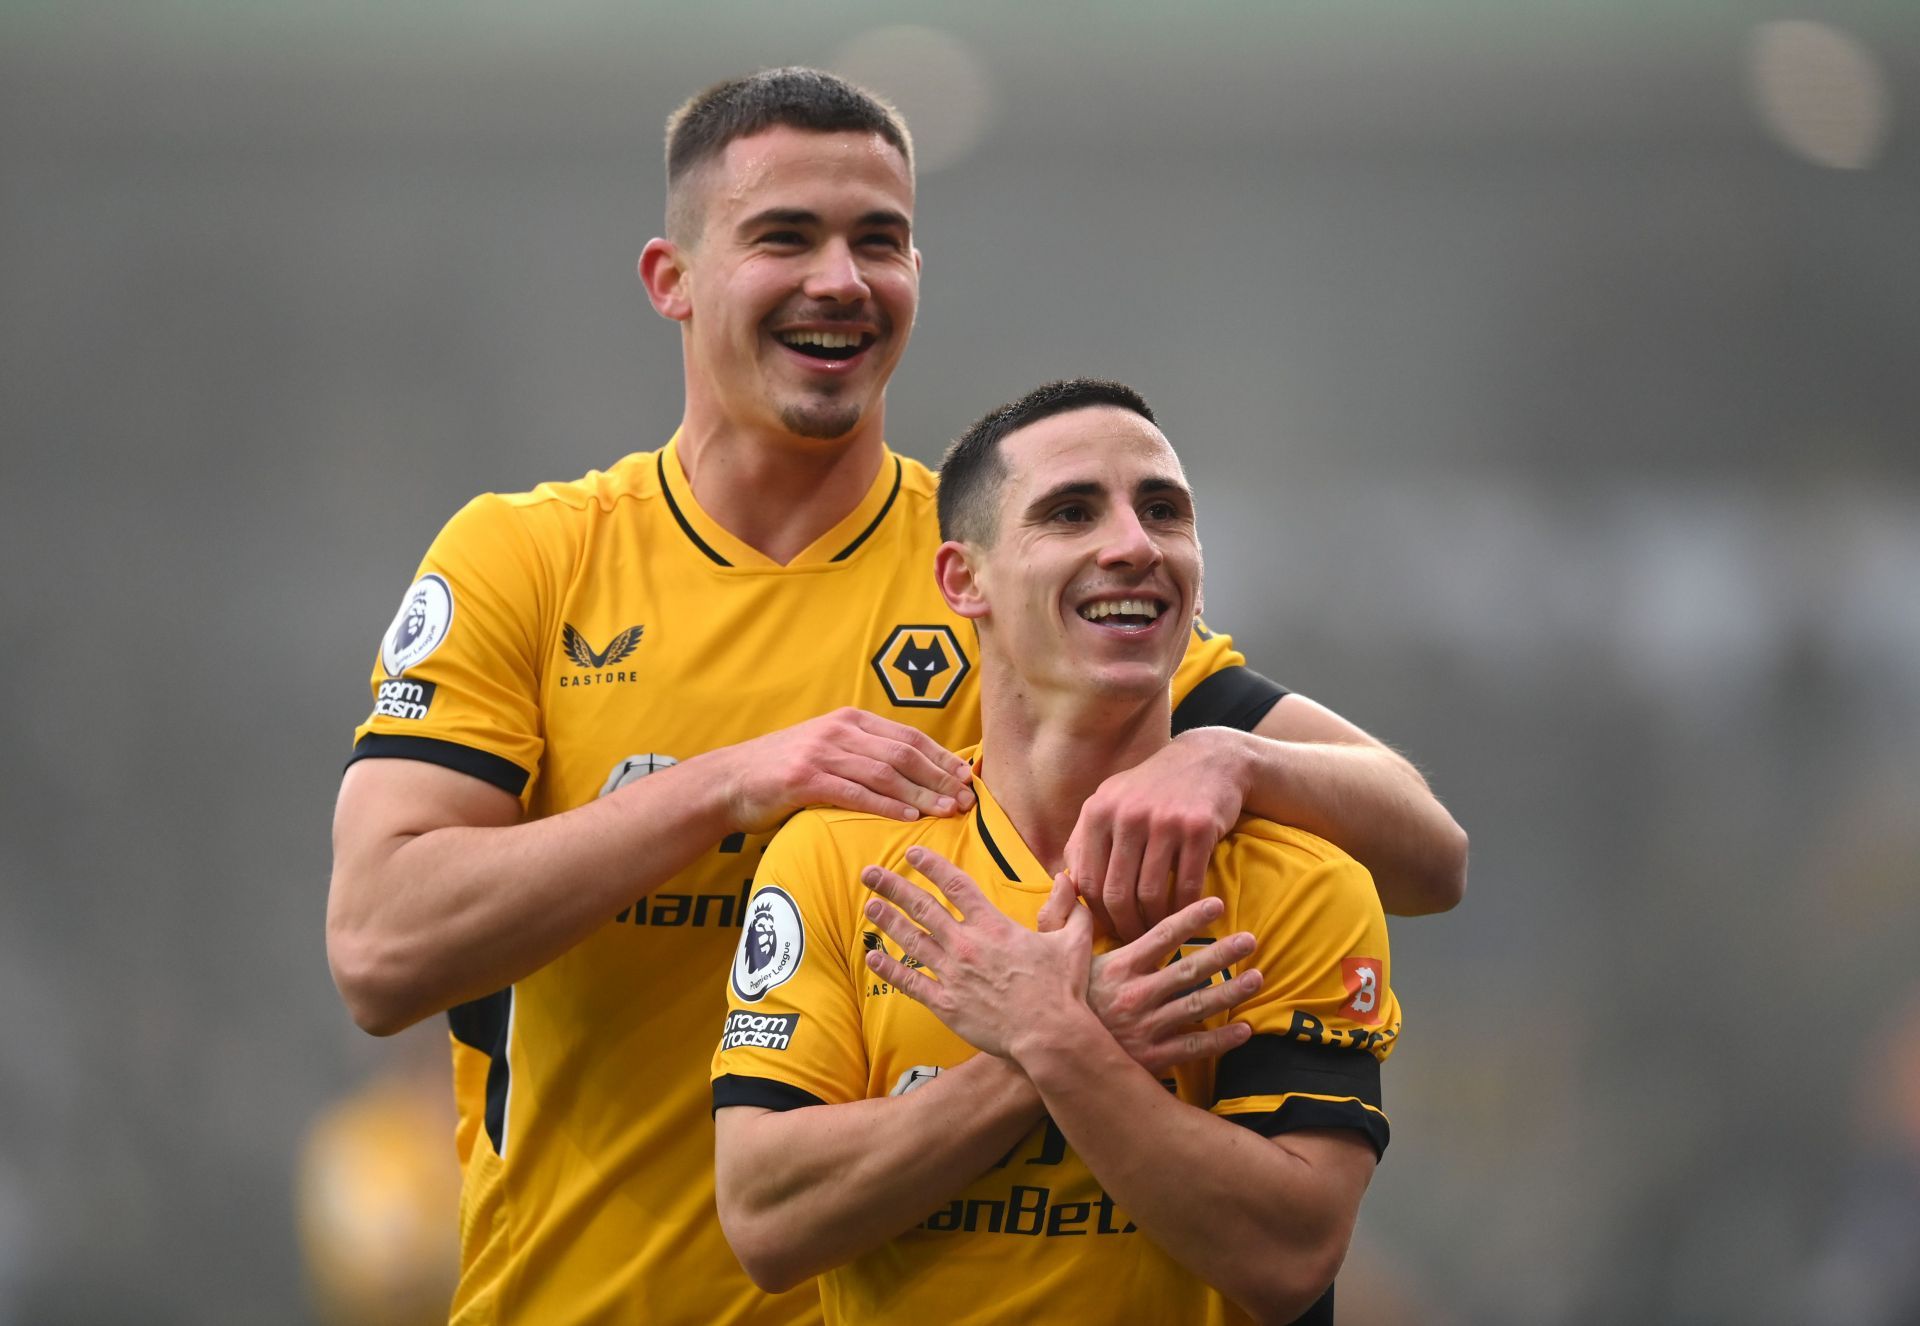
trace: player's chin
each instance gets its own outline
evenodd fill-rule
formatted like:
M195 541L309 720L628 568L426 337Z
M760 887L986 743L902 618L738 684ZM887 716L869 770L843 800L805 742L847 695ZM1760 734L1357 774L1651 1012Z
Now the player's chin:
M827 440L844 437L858 426L865 412L863 400L827 397L788 402L781 409L781 419L785 428L795 436Z
M1078 684L1088 692L1104 699L1123 700L1150 700L1166 693L1175 669L1158 661L1142 659L1119 662L1109 660L1098 662L1090 661L1077 672Z

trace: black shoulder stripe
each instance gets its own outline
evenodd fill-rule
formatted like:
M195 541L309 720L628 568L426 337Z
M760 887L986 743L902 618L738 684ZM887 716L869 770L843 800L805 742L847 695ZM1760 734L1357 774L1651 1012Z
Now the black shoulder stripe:
M832 558L832 562L839 562L847 558L872 535L886 517L899 493L903 477L903 468L901 460L895 456L895 474L892 488L882 507L869 524L854 540Z
M504 1158L506 1110L510 1081L508 1054L508 1033L512 1004L511 986L449 1009L447 1015L452 1034L459 1042L490 1056L485 1088L484 1128L496 1155Z
M1382 1157L1390 1141L1390 1127L1384 1115L1367 1109L1351 1100L1332 1101L1297 1096L1287 1099L1276 1111L1232 1114L1220 1116L1261 1136L1270 1138L1284 1133L1309 1129L1345 1129L1360 1132L1374 1149L1377 1158Z
M732 564L704 541L693 528L676 501L668 483L664 463L664 448L657 456L657 469L660 488L677 523L693 544L712 561L724 567Z
M366 758L403 758L439 765L481 779L518 798L524 790L531 775L513 762L491 752L436 738L368 732L355 744L347 765Z
M1175 735L1198 727L1225 726L1251 731L1288 692L1286 688L1248 667L1236 665L1212 674L1195 686L1174 710L1173 731Z
M1376 1108L1381 1107L1380 1063L1365 1049L1307 1044L1281 1035L1259 1034L1221 1058L1216 1075L1215 1101L1303 1092L1317 1095L1350 1096Z
M1019 877L1012 867L991 835L985 823L982 804L976 796L976 826L983 843L1007 880L1016 883L1020 882Z
M780 1111L825 1104L821 1098L805 1090L777 1080L733 1074L728 1074L715 1079L712 1085L712 1108L716 1110L731 1106L754 1106Z

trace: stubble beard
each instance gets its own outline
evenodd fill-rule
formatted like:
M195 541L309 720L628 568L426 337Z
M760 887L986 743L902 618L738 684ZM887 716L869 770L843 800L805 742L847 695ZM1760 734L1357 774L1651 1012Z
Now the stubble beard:
M780 410L781 423L793 436L827 440L844 437L858 425L864 412L860 403L852 401L816 400L804 403L783 405Z

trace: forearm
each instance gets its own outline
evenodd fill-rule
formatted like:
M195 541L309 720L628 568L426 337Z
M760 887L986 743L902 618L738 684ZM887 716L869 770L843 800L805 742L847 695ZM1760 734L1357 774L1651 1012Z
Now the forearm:
M455 825L349 843L338 833L328 916L328 946L335 977L357 1022L375 1034L389 1034L437 1012L521 979L577 944L619 911L671 879L733 829L724 792L724 770L693 759L563 814L523 823ZM351 814L356 766L343 784L340 822Z
M1037 1093L1016 1067L991 1055L980 1054L898 1097L753 1114L736 1120L724 1109L718 1122L716 1166L720 1220L742 1264L761 1287L776 1293L881 1245L915 1225L1005 1155L1043 1116Z
M1289 1147L1284 1136L1277 1143L1177 1099L1130 1059L1083 1009L1017 1056L1055 1123L1106 1190L1144 1232L1176 1260L1262 1321L1291 1321L1313 1303L1332 1281L1348 1245L1358 1198L1347 1182L1317 1170L1310 1157Z
M1416 767L1383 744L1288 740L1221 729L1202 729L1209 739L1228 742L1245 788L1246 812L1309 831L1336 844L1368 868L1387 913L1408 916L1447 911L1457 904L1465 891L1467 835L1433 794Z

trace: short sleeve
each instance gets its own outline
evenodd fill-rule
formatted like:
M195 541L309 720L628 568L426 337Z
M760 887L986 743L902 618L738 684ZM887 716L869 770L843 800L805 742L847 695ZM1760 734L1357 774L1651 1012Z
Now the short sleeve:
M1391 1136L1381 1097L1380 1068L1400 1033L1401 1011L1392 989L1386 923L1371 878L1359 864L1343 856L1319 860L1292 886L1272 882L1273 845L1263 843L1250 850L1240 849L1241 924L1256 935L1256 949L1249 963L1264 974L1262 989L1234 1015L1252 1025L1253 1038L1219 1060L1212 1112L1268 1136L1304 1128L1352 1128L1364 1134L1380 1154Z
M537 641L552 577L528 522L528 508L488 494L463 507L436 537L380 643L370 680L375 709L357 730L351 761L373 757L414 758L470 773L524 799L542 754Z
M1250 732L1287 692L1286 688L1248 667L1243 654L1235 648L1229 635L1213 632L1197 618L1191 629L1187 650L1172 681L1173 729L1176 734L1202 726L1229 726Z
M818 814L804 812L786 824L769 843L757 871L740 942L727 977L728 1010L712 1065L713 1108L750 1104L780 1110L815 1104L844 1103L865 1098L868 1073L860 1012L860 975L851 966L857 867L841 861Z

